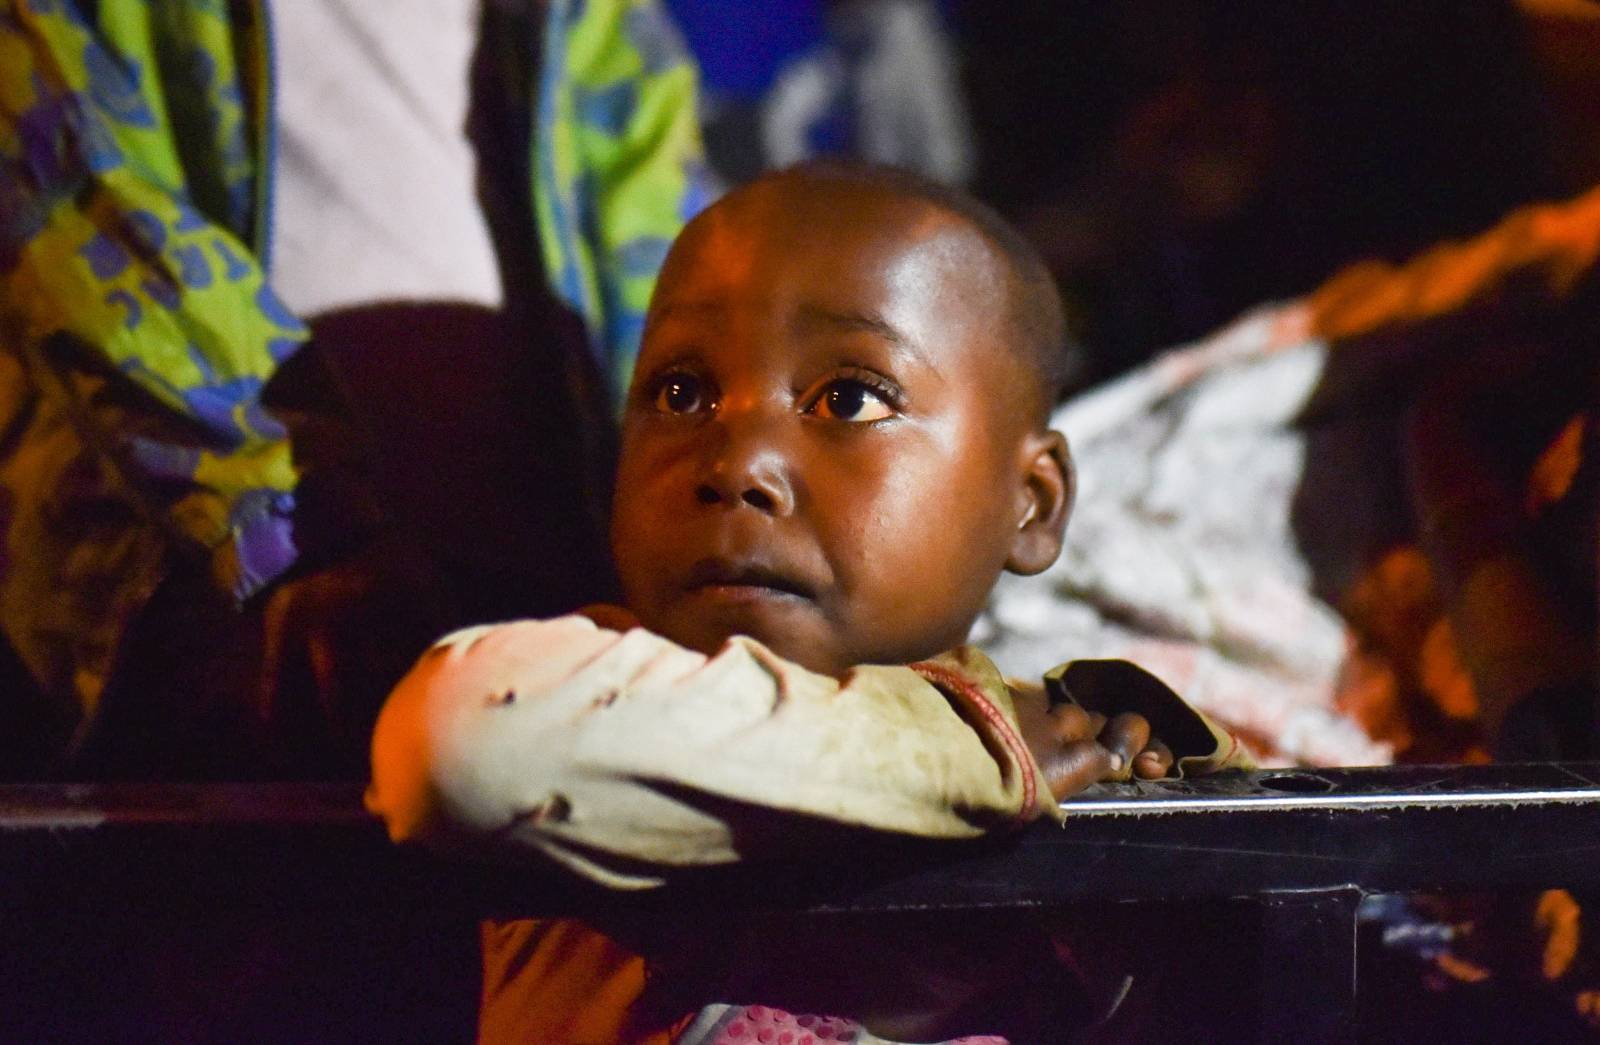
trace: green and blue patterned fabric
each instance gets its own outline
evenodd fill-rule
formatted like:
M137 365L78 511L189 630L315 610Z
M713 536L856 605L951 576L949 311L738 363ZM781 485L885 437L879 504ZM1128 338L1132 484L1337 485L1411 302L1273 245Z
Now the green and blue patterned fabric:
M177 555L205 564L220 589L243 602L292 565L295 474L284 427L261 406L262 387L307 338L307 327L284 307L271 288L272 50L267 0L3 0L0 17L0 524L0 627L35 678L80 723L90 720L125 629ZM596 364L619 395L631 372L646 303L667 243L709 196L694 111L695 71L656 0L548 0L544 17L531 166L539 248L554 289L587 323Z
M545 35L535 145L533 187L545 265L555 289L586 321L597 360L619 406L630 380L649 298L666 252L683 224L711 202L712 179L702 157L698 122L695 118L696 70L660 3L572 0L553 5Z

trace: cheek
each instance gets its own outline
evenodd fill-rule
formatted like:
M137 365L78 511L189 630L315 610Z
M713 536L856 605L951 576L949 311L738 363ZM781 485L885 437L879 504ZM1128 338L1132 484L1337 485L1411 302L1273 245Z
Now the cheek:
M626 504L634 513L657 514L668 509L670 491L684 486L686 469L690 467L694 445L692 431L663 430L663 426L646 421L638 423L639 431L625 432L621 444L617 467L614 503L620 507Z
M675 509L674 500L670 495L670 465L660 447L653 442L630 440L625 443L618 465L616 487L613 498L610 534L613 558L625 590L631 599L639 589L651 563L660 561L661 551L658 545L667 540Z
M613 562L622 590L625 604L636 608L643 591L643 565L651 559L651 549L641 546L640 533L648 533L648 528L641 529L634 521L626 499L619 493L614 503L610 535Z
M1007 462L999 458L986 439L975 438L972 432L953 425L946 439L939 440L933 452L921 458L896 482L902 489L903 518L886 521L888 528L901 530L899 540L908 553L914 549L920 560L913 564L942 597L971 603L974 591L984 595L1010 552L1010 518L1014 510L1004 477Z
M830 485L838 491L829 510L835 547L849 550L849 560L841 564L864 585L872 585L882 603L900 606L935 599L946 599L969 587L966 580L985 573L993 554L994 510L982 501L984 487L963 487L946 441L930 439L886 456L874 467L864 467Z

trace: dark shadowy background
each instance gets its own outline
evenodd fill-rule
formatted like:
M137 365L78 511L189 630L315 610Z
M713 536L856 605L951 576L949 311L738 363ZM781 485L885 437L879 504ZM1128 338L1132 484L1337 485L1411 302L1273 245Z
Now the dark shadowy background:
M1572 195L1600 176L1600 23L1585 14L1588 0L1123 0L1111 3L1058 0L778 0L758 6L734 0L672 0L671 5L704 67L708 140L715 167L732 183L795 156L773 154L773 110L831 90L807 127L808 152L875 155L864 109L882 104L837 67L870 62L874 48L911 47L883 24L915 7L942 30L957 77L955 94L930 103L937 77L907 83L904 95L965 114L969 163L960 180L1023 227L1045 253L1061 285L1083 354L1080 385L1118 373L1165 347L1201 336L1257 302L1301 294L1350 261L1373 256L1398 260L1440 239L1478 233L1520 203ZM917 166L921 155L906 152L888 157Z

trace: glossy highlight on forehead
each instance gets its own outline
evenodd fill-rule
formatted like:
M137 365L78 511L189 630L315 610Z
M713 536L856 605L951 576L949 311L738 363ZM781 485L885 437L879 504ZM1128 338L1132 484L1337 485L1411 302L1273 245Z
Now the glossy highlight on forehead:
M691 222L672 249L662 273L663 285L671 285L682 266L706 264L705 251L713 251L718 271L734 281L751 257L715 251L720 232L735 240L757 230L769 246L781 249L786 238L805 235L812 220L824 223L840 217L891 224L909 242L927 241L951 230L952 222L970 231L983 243L1000 279L1002 321L1007 325L1003 341L1035 386L1038 421L1045 422L1077 364L1066 336L1063 307L1055 283L1035 249L995 211L964 193L897 168L823 160L769 173L732 192ZM665 303L659 291L652 315ZM673 300L671 311L690 303Z
M765 181L731 196L680 238L658 285L645 338L642 373L651 373L757 316L782 323L798 344L809 344L860 366L914 366L938 385L952 379L958 358L977 363L961 380L993 386L990 401L1010 400L1004 410L1011 419L1028 412L1015 406L1031 384L1009 350L1003 321L1009 294L1005 266L990 242L969 224L922 201L901 199L854 186Z

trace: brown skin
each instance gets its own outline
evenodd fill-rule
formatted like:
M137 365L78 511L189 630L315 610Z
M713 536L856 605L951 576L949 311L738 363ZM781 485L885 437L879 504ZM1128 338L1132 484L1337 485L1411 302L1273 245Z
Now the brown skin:
M928 203L857 184L791 178L759 182L728 197L691 224L673 247L657 287L624 422L611 540L628 605L645 626L690 648L712 654L732 634L747 634L809 669L840 676L859 663L912 663L962 643L1001 570L1036 574L1060 552L1074 486L1065 441L1043 426L1035 380L1006 341L1010 271L986 238L963 219ZM1161 760L1143 724L1095 739L1104 724L1046 716L1026 732L1065 790Z

